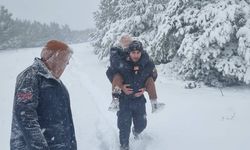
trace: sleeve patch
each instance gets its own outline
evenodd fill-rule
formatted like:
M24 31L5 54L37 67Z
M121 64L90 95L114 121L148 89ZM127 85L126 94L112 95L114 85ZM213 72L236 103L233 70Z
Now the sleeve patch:
M21 92L17 93L17 99L20 101L24 101L31 100L33 96L32 92L28 91L26 92Z

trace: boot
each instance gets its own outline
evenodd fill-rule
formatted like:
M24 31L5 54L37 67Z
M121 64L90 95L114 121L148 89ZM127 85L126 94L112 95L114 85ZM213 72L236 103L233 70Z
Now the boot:
M139 140L140 138L139 137L139 133L135 132L134 126L132 129L132 134L133 132L134 138L135 140Z
M119 111L119 99L115 98L114 97L108 109L110 111L115 112Z
M120 150L129 150L129 146L127 145L122 145L121 147L120 145Z
M117 86L115 87L114 88L112 92L112 96L113 98L111 103L108 109L110 111L116 112L119 111L119 101L121 93L121 89Z
M163 108L164 110L165 104L165 103L158 102L157 100L151 100L152 112L153 113L155 113L161 111Z

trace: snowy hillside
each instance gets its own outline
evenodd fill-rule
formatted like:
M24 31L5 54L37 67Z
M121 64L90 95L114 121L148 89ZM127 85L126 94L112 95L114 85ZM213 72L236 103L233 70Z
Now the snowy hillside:
M159 101L166 102L166 109L159 113L151 115L150 104L147 102L148 120L148 125L140 141L134 141L131 135L131 144L132 150L250 150L250 145L249 141L250 137L250 87L245 87L229 88L223 89L224 97L218 89L204 87L192 89L184 89L184 82L176 80L162 70L157 81L157 85ZM71 104L76 131L78 146L78 150L117 150L119 145L118 136L118 130L116 126L116 114L106 111L111 100L110 90L111 86L105 75L106 67L107 62L99 62L97 56L93 54L93 49L88 42L83 44L72 45L74 52L73 58L71 61L62 78L70 93L71 99ZM39 56L41 48L32 48L30 49L22 49L0 52L0 64L1 72L0 76L1 82L0 87L1 91L0 98L0 150L9 150L9 145L13 97L16 75L28 66L33 63L33 58ZM158 66L158 69L165 68L164 66Z

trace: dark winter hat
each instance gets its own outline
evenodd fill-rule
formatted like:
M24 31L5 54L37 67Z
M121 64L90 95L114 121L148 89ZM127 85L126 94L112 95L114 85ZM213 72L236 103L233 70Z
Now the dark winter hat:
M141 52L143 51L143 47L141 42L136 40L132 41L129 45L128 52L136 51L137 50Z

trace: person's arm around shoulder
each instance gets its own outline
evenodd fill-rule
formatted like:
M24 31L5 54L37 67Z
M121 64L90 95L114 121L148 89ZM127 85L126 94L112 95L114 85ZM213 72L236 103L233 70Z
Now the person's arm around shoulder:
M36 150L49 150L49 148L46 140L43 134L38 121L38 117L37 110L39 95L39 85L38 80L34 71L33 70L29 72L24 72L21 76L17 78L16 88L15 88L14 109L14 115L16 115L17 122L20 127L23 134L26 142L29 149Z

